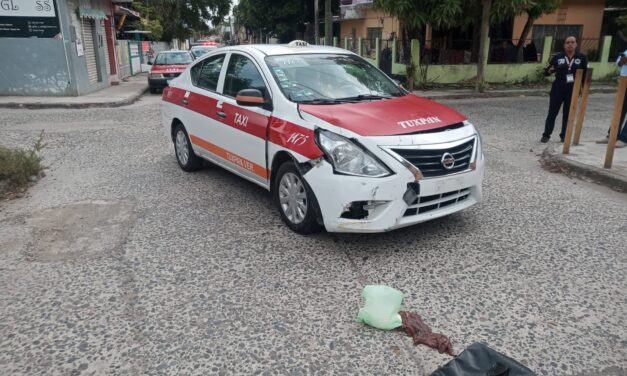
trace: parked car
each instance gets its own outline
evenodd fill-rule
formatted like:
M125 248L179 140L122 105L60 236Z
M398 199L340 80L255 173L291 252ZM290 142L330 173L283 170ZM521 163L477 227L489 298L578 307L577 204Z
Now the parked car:
M152 94L157 93L157 91L168 86L168 81L180 75L194 59L192 54L188 51L164 51L158 53L153 62L148 62L151 67L148 77L149 90Z
M225 47L210 53L195 62L164 90L161 107L162 119L168 138L173 141L177 162L184 171L195 171L207 160L271 191L281 217L288 227L302 235L324 227L331 232L380 232L400 228L458 212L481 201L484 166L481 138L475 127L461 114L445 106L409 93L364 59L344 49L310 45L300 40L286 45L249 45Z
M197 45L190 48L190 51L195 58L199 58L205 54L214 50L220 46L214 45Z

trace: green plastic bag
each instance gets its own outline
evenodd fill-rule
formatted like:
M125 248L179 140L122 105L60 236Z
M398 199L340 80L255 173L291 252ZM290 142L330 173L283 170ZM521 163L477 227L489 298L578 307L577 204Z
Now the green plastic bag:
M404 297L403 293L393 288L383 285L368 285L363 288L362 294L365 304L359 311L357 318L358 321L379 329L386 330L392 330L402 325L402 321L399 312Z

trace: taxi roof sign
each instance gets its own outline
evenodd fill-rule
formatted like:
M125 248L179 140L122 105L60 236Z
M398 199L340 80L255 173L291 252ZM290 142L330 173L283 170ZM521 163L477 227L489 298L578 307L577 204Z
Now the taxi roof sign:
M286 45L289 47L306 47L310 45L305 41L301 40L295 40Z

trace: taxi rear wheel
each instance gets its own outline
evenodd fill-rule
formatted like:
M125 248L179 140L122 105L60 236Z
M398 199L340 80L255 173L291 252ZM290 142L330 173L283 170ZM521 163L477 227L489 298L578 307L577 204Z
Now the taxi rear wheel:
M187 132L182 124L177 124L173 133L176 158L179 165L184 171L190 172L198 170L202 167L202 160L197 156L195 154L192 148Z
M315 197L313 193L295 166L293 162L285 162L279 167L276 178L274 181L273 192L274 199L278 207L280 215L282 219L290 229L300 234L309 234L319 231L321 227L318 222L317 215L319 211Z

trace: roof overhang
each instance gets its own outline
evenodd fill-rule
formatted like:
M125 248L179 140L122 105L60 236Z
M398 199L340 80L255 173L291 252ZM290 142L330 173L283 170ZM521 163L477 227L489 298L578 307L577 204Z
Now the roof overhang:
M115 5L114 8L114 14L119 15L124 15L139 18L141 18L141 14L138 12L128 8L119 5Z
M103 11L98 9L94 9L92 8L79 6L78 11L80 18L101 19L105 19L109 16Z

